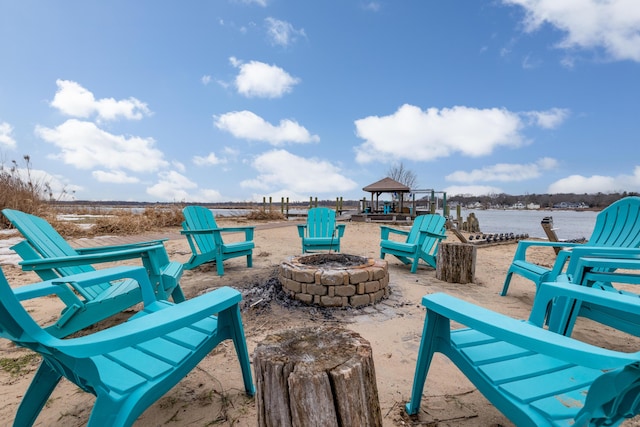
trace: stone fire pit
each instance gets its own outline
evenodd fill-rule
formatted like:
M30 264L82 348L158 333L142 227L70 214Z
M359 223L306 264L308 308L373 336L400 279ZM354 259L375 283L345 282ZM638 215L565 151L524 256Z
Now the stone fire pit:
M284 289L292 298L311 305L317 305L327 307L356 307L378 302L389 295L389 278L387 261L358 256L336 253L323 254L298 255L282 263L279 269L279 279Z

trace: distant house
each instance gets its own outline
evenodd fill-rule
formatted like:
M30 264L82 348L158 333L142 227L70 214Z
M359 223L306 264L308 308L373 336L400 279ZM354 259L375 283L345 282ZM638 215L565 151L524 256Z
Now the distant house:
M588 205L583 202L576 203L570 202L561 202L556 204L555 205L554 203L553 208L560 209L584 209L589 207Z
M535 210L540 209L540 205L535 203L529 203L526 205L526 209L533 210Z

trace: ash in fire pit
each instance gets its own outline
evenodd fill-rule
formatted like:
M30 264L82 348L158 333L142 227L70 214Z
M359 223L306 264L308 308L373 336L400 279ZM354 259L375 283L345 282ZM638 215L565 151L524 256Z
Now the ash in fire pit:
M313 254L294 257L282 263L279 269L278 278L282 284L284 290L291 297L307 304L328 307L356 307L376 303L390 294L388 286L389 280L388 265L385 260L376 260L372 258L336 253L331 254Z
M305 265L327 268L334 268L347 267L362 266L367 264L368 259L364 257L352 255L332 253L333 254L318 254L302 256L298 258L298 262Z

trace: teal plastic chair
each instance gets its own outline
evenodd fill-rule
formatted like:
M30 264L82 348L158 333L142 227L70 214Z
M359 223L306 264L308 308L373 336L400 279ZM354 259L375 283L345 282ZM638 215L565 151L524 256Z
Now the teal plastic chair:
M405 230L397 229L386 226L381 226L381 258L384 259L387 254L396 256L404 265L411 264L411 273L416 273L420 259L435 269L438 246L441 240L446 239L446 231L445 227L446 219L439 215L429 214L416 217L410 230ZM405 237L405 241L394 240L390 238L393 234Z
M211 210L201 206L188 206L183 209L185 220L182 224L183 229L181 233L186 236L192 253L191 258L183 265L187 269L192 269L205 263L215 262L218 276L222 276L224 272L223 262L229 259L245 256L248 269L252 266L252 252L255 246L253 241L254 227L250 226L240 227L231 227L219 228ZM222 233L244 233L244 240L235 242L224 242Z
M325 207L318 207L307 210L308 212L306 224L298 224L298 234L302 241L302 253L322 251L340 252L340 243L346 228L345 224L337 224L335 211Z
M601 291L627 295L636 298L640 301L640 293L633 292L633 287L627 287L623 288L619 285L627 284L640 285L640 249L625 249L603 248L600 252L586 251L581 251L582 248L576 248L567 267L567 274L560 275L556 281L590 287ZM636 336L640 336L640 311L632 313L619 311L612 307L566 298L556 298L551 306L548 323L550 330L569 336L571 335L576 321L578 317L584 317ZM588 252L588 257L582 254Z
M599 213L591 236L587 242L582 244L569 242L523 241L518 242L515 254L506 276L501 295L507 294L511 279L513 274L518 274L534 282L537 288L542 282L555 280L564 270L571 255L571 249L578 246L598 248L602 247L625 248L640 248L640 197L626 197L615 202ZM527 260L526 253L530 247L546 247L561 248L557 255L556 261L551 269L536 264Z
M38 325L20 303L19 299L33 298L58 293L60 287L56 280L18 287L14 292L0 270L0 337L10 340L18 346L32 350L42 356L42 361L18 408L14 422L14 426L32 426L60 379L64 377L84 391L93 394L96 398L88 423L89 427L116 426L130 426L151 405L175 385L221 342L228 339L232 340L238 357L247 394L253 395L255 391L251 375L249 357L239 310L240 292L228 287L223 287L179 304L156 299L155 290L142 267L117 267L68 277L60 280L86 284L107 282L124 279L136 281L140 285L145 307L128 321L104 330L80 337L62 340L50 334Z
M164 246L160 240L122 245L74 249L45 219L16 210L4 209L3 214L22 235L25 239L11 248L24 259L20 264L25 271L34 271L44 280L58 279L82 273L96 272L93 264L139 259L145 268L154 287L157 298L166 300L170 295L175 302L181 302L185 300L179 281L183 273L182 263L170 261ZM84 285L74 282L67 282L77 297L63 299L65 306L55 326L48 332L58 337L63 337L94 324L141 302L142 296L139 287L135 281L121 280L114 282L103 282Z
M640 352L624 353L601 348L541 328L548 304L558 297L568 297L614 307L619 311L636 312L640 309L639 299L571 284L544 283L539 287L529 321L522 321L494 312L442 293L427 295L421 300L427 310L410 401L405 406L409 415L418 413L427 375L434 353L439 352L448 357L491 403L518 427L564 426L615 426L640 412ZM451 322L461 323L466 328L451 330Z

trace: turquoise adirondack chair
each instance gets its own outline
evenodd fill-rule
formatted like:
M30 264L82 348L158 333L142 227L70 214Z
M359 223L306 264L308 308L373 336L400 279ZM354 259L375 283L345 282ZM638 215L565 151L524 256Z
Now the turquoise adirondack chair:
M640 197L626 197L615 202L598 214L592 235L586 243L581 244L569 242L525 241L519 242L511 265L507 273L501 295L507 294L511 279L514 273L533 281L537 288L542 282L555 280L564 270L571 255L572 249L578 246L589 247L640 248ZM536 264L527 260L526 253L528 249L537 246L562 248L558 253L554 265L551 269Z
M4 209L3 213L15 228L19 230L25 239L11 248L24 259L20 264L25 271L34 271L44 280L49 280L96 271L92 264L140 259L146 270L154 286L156 295L159 299L167 299L170 294L174 302L181 302L185 300L179 281L183 272L182 263L170 261L161 240L124 245L74 249L45 219L16 210ZM141 302L143 298L135 281L123 280L115 282L92 283L84 286L75 282L67 282L79 297L62 299L66 305L54 328L48 331L55 336L63 337L94 324Z
M183 229L181 233L186 236L192 253L191 258L183 265L187 269L192 269L207 262L215 262L218 276L222 276L224 272L223 262L228 259L245 256L248 268L252 267L252 252L255 245L253 241L254 227L250 226L219 228L211 210L201 206L188 206L183 209L185 220L182 224ZM244 233L244 240L233 242L224 242L222 233Z
M604 248L596 252L587 248L575 248L567 268L567 273L559 276L556 281L595 288L602 291L631 296L640 299L640 294L632 291L632 287L623 288L619 285L627 284L640 285L640 249L630 249ZM556 298L553 302L549 315L549 329L570 337L577 318L584 317L636 336L640 336L640 311L634 312L622 312L612 307L566 298Z
M432 267L436 268L436 259L439 242L447 237L445 227L446 220L443 216L437 215L429 214L419 216L415 218L412 226L409 231L393 228L386 226L381 226L381 258L384 259L386 254L395 255L404 265L411 264L411 273L416 273L420 258ZM393 234L407 237L404 241L393 240L389 237Z
M302 253L321 251L326 250L336 252L340 252L340 243L345 231L345 224L336 224L336 216L334 210L324 207L318 207L307 210L308 212L306 224L298 224L298 232L299 236L302 240Z
M140 285L145 308L124 323L81 337L63 340L52 335L35 322L19 301L59 293L60 287L55 280L32 284L12 289L0 270L0 337L10 340L18 346L32 350L42 356L42 362L22 400L15 416L14 426L32 426L60 379L64 377L85 391L94 394L96 398L88 423L89 427L116 426L130 426L151 405L181 380L223 340L231 339L235 346L247 394L253 395L255 391L251 375L250 364L239 307L242 295L232 288L223 287L179 304L173 304L165 300L158 300L145 270L140 267L116 267L67 277L61 280L87 284L107 282L124 279L133 280Z
M425 296L422 301L427 310L410 401L405 406L409 415L418 413L426 378L434 353L439 352L448 357L491 403L518 427L564 426L615 426L640 412L640 352L626 353L601 348L541 328L548 304L556 297L569 297L598 304L608 305L622 311L637 312L640 308L639 299L571 284L543 283L538 290L529 321L521 321L477 306L443 293L438 293ZM462 329L451 330L451 321L467 326Z

